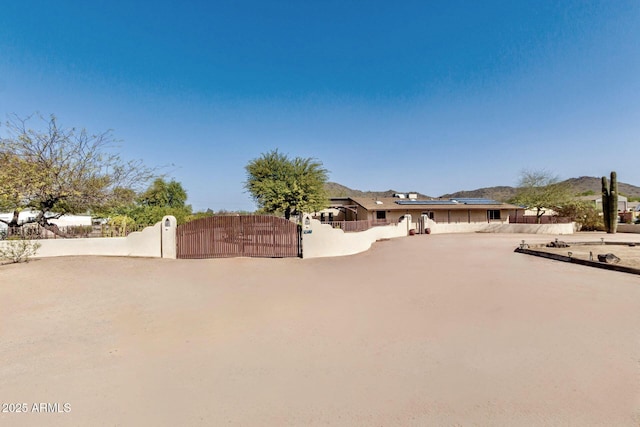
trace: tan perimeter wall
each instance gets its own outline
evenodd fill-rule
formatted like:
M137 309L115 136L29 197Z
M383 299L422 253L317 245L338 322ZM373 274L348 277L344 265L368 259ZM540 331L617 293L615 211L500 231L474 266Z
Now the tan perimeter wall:
M407 236L409 225L411 221L410 216L399 223L385 226L377 226L361 232L344 232L340 229L334 229L329 225L320 223L320 221L309 218L311 224L303 226L302 247L303 258L312 258L338 256L350 255L362 252L367 251L376 240L385 239Z
M90 255L97 256L122 256L175 258L175 244L176 222L174 216L168 216L158 223L139 232L130 233L127 237L98 238L51 239L33 240L41 245L34 257L78 256ZM163 240L167 246L163 252L162 244ZM7 241L0 241L0 245L6 245ZM168 218L169 223L165 223Z
M493 223L439 224L429 221L429 225L432 234L455 233L485 232L488 233L519 233L542 234L574 234L575 223L563 224L519 224Z
M623 233L640 233L640 225L638 224L618 224L617 227L617 231Z

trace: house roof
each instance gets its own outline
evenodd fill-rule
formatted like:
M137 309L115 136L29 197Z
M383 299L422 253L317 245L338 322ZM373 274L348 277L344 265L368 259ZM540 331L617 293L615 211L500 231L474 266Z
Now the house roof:
M393 210L397 211L418 210L482 210L505 209L524 209L521 207L509 204L503 203L488 199L473 199L469 198L447 199L425 199L421 200L415 199L401 199L392 197L376 198L362 198L356 197L350 199L368 211L383 210Z
M586 196L580 196L576 197L577 200L588 201L597 202L602 200L602 195L590 195ZM618 195L618 200L621 201L627 201L627 197L620 195Z

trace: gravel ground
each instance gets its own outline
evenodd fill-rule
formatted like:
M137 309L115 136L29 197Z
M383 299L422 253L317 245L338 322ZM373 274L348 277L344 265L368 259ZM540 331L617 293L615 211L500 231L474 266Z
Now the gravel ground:
M370 251L355 256L320 259L246 259L180 260L86 257L51 258L0 267L0 400L5 411L26 407L26 413L0 412L0 425L92 425L375 426L476 425L571 425L636 426L640 424L640 277L513 253L522 238L531 244L551 241L555 236L464 234L415 236L376 243ZM609 236L592 233L588 235L560 236L561 240L591 240ZM640 241L640 235L615 235L611 239Z
M617 264L634 268L640 269L640 244L631 243L631 245L625 244L611 244L603 245L593 241L584 243L572 243L566 242L570 246L566 248L547 247L543 245L539 247L531 247L530 249L539 251L568 256L568 252L571 252L571 257L585 260L598 261L598 255L605 255L611 253L618 257L620 260Z

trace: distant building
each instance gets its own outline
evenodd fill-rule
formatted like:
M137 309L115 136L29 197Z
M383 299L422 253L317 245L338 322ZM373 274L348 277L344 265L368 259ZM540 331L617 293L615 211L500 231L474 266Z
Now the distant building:
M591 195L589 196L581 196L576 199L592 203L598 211L602 211L602 195ZM618 212L623 213L629 210L627 197L618 194Z
M50 219L49 222L58 225L59 227L76 226L92 226L92 217L89 215L64 215L57 219ZM38 214L38 211L32 210L24 210L19 213L18 222L20 224L34 221ZM13 220L13 212L5 213L0 213L0 219L7 221ZM6 229L7 227L6 223L0 222L0 229Z
M486 223L490 222L509 223L510 217L522 217L525 211L522 207L481 198L431 199L418 199L413 193L409 194L398 193L393 197L346 197L330 199L330 207L315 213L314 217L322 222L339 221L354 221L367 220L377 222L398 222L406 215L411 215L413 224L417 224L421 218L425 217L437 223L455 224L464 223Z

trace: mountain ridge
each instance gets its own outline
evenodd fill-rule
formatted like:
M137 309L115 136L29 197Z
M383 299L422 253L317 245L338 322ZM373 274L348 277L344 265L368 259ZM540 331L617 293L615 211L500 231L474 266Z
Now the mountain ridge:
M437 197L429 196L412 190L411 193L417 193L419 198L487 198L503 202L506 202L515 196L517 188L509 186L494 186L492 187L486 187L473 190L464 190L452 193L444 194ZM405 191L388 190L384 191L367 191L355 190L338 183L330 182L324 185L330 197L391 197L396 193L408 193ZM597 195L601 194L601 178L585 176L575 178L570 178L560 182L568 184L576 195L592 194ZM618 189L619 194L629 197L640 197L640 187L628 183L618 182Z

